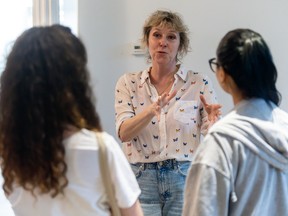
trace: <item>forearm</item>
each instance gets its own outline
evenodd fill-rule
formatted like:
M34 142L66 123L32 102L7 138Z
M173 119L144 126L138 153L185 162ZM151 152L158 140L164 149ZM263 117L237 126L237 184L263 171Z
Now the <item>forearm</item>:
M142 216L144 215L140 204L138 200L129 208L120 208L121 215L124 216Z
M148 106L144 111L140 113L135 116L124 121L120 127L119 132L119 136L121 140L121 141L126 142L131 140L135 137L140 133L142 129L146 127L155 115L155 114L153 111L153 106L156 106L152 104L153 105Z

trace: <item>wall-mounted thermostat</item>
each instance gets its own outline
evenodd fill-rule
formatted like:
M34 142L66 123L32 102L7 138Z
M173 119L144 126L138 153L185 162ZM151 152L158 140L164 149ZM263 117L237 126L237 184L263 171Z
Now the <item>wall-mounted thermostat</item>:
M138 44L133 44L132 50L132 54L135 55L144 55L145 53L145 49L142 45L137 43Z

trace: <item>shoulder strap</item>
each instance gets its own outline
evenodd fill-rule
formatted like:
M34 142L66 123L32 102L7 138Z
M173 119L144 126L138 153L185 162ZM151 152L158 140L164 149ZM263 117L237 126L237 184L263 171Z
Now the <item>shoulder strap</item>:
M115 191L114 186L111 180L110 172L109 167L107 167L108 162L107 157L107 150L101 135L98 133L96 133L96 137L99 145L99 160L101 175L105 190L107 194L108 200L111 210L113 216L121 216L120 210L117 203L115 196Z

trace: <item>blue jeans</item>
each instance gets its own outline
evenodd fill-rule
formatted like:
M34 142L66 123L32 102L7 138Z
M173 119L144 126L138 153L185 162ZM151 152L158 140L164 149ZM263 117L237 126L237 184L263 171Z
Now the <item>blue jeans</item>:
M143 163L131 164L132 169L137 179L139 185L141 189L141 194L139 198L145 216L180 216L182 213L183 201L184 187L188 168L189 169L191 162L187 161L179 162L173 159L164 161L151 163Z

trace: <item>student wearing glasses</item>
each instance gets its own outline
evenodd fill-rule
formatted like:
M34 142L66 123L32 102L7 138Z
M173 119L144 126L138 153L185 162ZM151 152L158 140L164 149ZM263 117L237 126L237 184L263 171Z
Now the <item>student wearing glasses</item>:
M209 60L210 65L215 74L220 85L224 91L231 95L234 105L233 110L211 127L197 151L187 178L185 189L185 198L183 216L196 216L255 215L267 216L274 215L288 215L288 114L278 107L281 97L276 87L277 73L269 48L261 35L251 29L236 29L227 33L220 42L216 53L217 57Z

